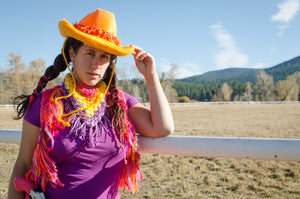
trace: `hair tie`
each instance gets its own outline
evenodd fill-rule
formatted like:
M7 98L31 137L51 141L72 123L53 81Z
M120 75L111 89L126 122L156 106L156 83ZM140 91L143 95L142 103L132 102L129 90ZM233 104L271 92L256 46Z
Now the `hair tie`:
M29 102L28 106L30 106L30 105L35 98L36 97L31 94L30 99L29 97Z
M37 87L35 88L33 92L29 98L29 106L32 102L36 97L39 93L37 90L38 87L41 87L41 91L44 89L49 81L47 77L44 75L41 77L44 78L45 82L43 83L39 80Z
M42 78L43 76L46 81L47 84L49 81L49 79L44 75L43 74Z

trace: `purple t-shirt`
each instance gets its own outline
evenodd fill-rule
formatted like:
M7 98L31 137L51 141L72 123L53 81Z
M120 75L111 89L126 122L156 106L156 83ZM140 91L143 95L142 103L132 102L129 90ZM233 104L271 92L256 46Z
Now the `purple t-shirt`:
M101 143L91 148L86 147L84 148L78 147L76 140L70 139L68 136L70 128L66 128L59 133L54 139L53 156L53 160L55 161L59 171L59 178L64 185L63 187L54 188L49 184L47 185L45 194L47 199L92 199L109 198L114 199L119 197L118 189L122 170L124 163L124 152L120 145L116 142L112 132L100 136ZM40 109L41 95L39 95L33 102L27 111L24 117L25 120L34 125L40 127L39 113ZM124 92L123 92L127 103L128 109L139 102L136 98Z

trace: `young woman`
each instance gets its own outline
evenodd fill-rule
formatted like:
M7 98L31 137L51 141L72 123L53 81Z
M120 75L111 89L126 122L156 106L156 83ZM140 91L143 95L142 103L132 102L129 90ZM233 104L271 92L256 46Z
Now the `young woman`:
M166 136L172 133L174 129L173 118L166 98L164 94L156 71L154 58L148 53L139 47L133 45L121 47L120 41L116 36L116 24L114 14L97 8L97 10L89 14L77 24L72 25L64 19L59 22L59 30L66 39L61 54L57 56L53 65L47 68L33 93L29 96L20 96L15 99L22 99L17 109L19 119L24 116L20 150L12 173L8 195L10 199L24 198L23 186L27 187L42 191L47 199L72 198L119 198L118 188L128 188L131 192L136 192L141 174L138 162L140 158L137 147L136 132L144 136L153 137L159 137ZM124 92L116 87L116 76L114 72L117 56L123 56L133 54L136 66L147 82L150 102L150 110L138 102L136 98ZM48 81L55 79L67 67L70 71L62 84L42 92ZM71 62L73 66L71 71L69 67Z

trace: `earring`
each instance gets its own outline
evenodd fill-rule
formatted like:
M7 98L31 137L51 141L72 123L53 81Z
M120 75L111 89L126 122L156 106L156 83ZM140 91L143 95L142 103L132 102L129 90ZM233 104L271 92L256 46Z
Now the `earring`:
M74 63L71 61L70 63L69 61L69 66L73 72Z

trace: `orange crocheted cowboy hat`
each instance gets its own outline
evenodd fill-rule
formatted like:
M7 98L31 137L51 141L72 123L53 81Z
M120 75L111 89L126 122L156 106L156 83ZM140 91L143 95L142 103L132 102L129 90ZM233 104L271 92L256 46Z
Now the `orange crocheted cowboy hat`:
M125 56L131 54L134 50L134 48L127 46L122 47L121 42L119 38L117 38L117 27L114 14L110 12L101 9L97 9L97 10L89 14L85 17L78 23L71 25L67 20L63 19L59 22L59 28L60 32L63 37L72 37L88 45L104 51L117 56Z

